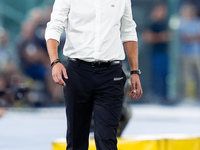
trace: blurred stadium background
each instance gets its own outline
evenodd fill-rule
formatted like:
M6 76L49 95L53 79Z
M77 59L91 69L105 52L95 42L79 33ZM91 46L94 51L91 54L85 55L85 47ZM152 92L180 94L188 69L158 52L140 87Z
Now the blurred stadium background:
M144 93L140 101L131 100L128 92L126 94L126 104L137 111L142 110L147 113L154 108L162 115L162 108L167 108L169 112L174 109L181 110L176 113L183 113L185 108L189 113L184 123L190 118L192 123L184 128L191 128L195 126L191 132L187 130L185 133L200 134L200 112L197 110L200 105L200 17L200 0L132 0L133 17L137 24L137 28L139 40L139 60L140 68L142 72L141 81ZM5 123L9 124L8 127L12 128L12 123L8 121L16 114L17 117L26 118L32 117L37 114L40 119L35 121L41 121L43 117L46 119L50 116L53 123L56 114L64 113L63 108L64 104L61 87L53 83L51 76L51 71L44 38L46 24L49 20L54 0L0 0L0 128L0 149L14 150L10 148L5 148L9 144L7 137L17 137L18 132L13 132L13 135L7 135L5 131L6 127ZM131 127L129 122L128 130L125 134L131 133L136 134L154 134L155 130L143 132L138 132L143 130L140 125L136 126L139 131L137 132ZM62 49L65 38L63 34L59 48L59 54L62 62L65 63L66 58L62 56ZM184 133L184 129L179 132L174 132L179 128L175 127L173 131L162 129L159 133ZM44 131L37 126L38 132L45 134L49 132L55 133L56 128L47 128L51 131ZM62 115L62 119L63 126L59 128L59 133L63 132L63 137L66 134L60 129L65 129L64 117ZM124 71L129 72L127 65L127 60L124 60ZM144 123L147 124L152 123L155 118L151 117ZM191 112L196 109L196 117L190 117L195 114ZM52 138L46 138L53 141L56 136L52 136ZM24 112L31 116L24 117ZM38 147L36 148L39 150L47 147ZM47 119L43 124L48 125ZM22 130L26 125L22 123ZM171 119L162 122L167 123ZM1 141L8 143L4 145ZM126 91L128 91L129 87L126 87ZM54 112L54 116L49 115ZM35 140L34 135L31 140ZM54 127L59 124L53 124ZM131 115L139 118L139 116ZM162 123L160 126L164 127ZM23 148L18 149L23 150Z

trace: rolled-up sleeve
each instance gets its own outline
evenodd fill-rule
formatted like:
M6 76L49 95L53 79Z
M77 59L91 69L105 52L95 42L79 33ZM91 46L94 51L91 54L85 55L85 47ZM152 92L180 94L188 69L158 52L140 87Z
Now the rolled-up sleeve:
M60 37L64 29L67 25L68 16L69 10L70 12L69 0L55 0L53 7L53 10L51 14L51 18L47 25L45 33L45 37L46 41L49 39L54 39L60 42Z
M134 20L133 19L132 15L131 2L130 0L126 0L126 4L124 13L121 19L121 36L122 42L131 41L138 41L136 29L136 24Z

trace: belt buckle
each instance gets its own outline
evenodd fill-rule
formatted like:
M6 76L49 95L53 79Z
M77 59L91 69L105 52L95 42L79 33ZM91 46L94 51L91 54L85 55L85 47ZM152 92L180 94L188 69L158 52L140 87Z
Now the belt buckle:
M117 60L113 61L112 60L111 65L121 64L119 63L122 61Z
M95 61L97 62L91 62L91 66L94 67L100 67L101 66L101 62L99 61Z

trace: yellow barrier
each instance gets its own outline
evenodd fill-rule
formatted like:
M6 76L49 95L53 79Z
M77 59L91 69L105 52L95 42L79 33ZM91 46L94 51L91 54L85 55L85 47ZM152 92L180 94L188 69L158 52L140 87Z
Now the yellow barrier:
M173 140L168 140L167 143L167 149L165 150L200 150L200 138L198 139L199 138L194 138L192 139L183 139L177 140L179 139Z
M144 135L142 139L142 136L139 136L127 138L119 138L118 141L118 150L163 150L200 150L200 136L195 136L191 137L183 135L174 135L154 136L146 136ZM65 139L61 139L54 141L53 144L52 143L53 149L51 150L66 150L66 144ZM94 139L90 139L89 142L89 150L96 150Z

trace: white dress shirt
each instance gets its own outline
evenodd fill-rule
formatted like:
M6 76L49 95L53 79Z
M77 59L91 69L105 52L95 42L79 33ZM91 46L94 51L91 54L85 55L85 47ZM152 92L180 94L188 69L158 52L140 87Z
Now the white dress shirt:
M78 58L87 61L100 61L123 60L125 57L124 49L122 43L126 41L137 41L136 25L132 17L131 3L130 0L55 0L52 13L50 22L48 22L45 35L45 40L52 39L56 39L59 43L61 34L65 28L66 36L66 40L63 51L63 54L71 58Z

